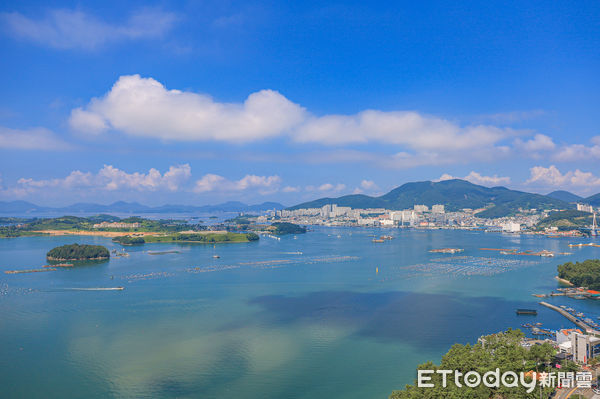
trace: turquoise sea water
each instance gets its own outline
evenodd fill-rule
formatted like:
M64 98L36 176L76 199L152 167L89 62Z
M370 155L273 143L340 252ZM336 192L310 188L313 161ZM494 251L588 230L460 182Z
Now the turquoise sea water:
M558 286L554 278L558 263L600 257L600 247L568 248L567 243L590 241L586 239L559 239L463 231L431 231L342 228L317 228L306 234L244 244L198 245L149 244L126 248L131 257L70 269L41 273L6 275L5 270L38 268L45 263L45 253L54 246L75 242L100 244L121 249L105 237L35 237L0 240L0 385L2 398L142 398L149 397L172 398L383 398L415 378L415 366L430 359L437 362L454 342L475 342L478 336L536 320L553 329L573 326L561 316L539 305L531 294L548 292ZM501 255L480 247L567 251L574 254L549 258ZM582 301L554 297L550 302L568 305L595 319L600 315L600 301ZM455 255L428 253L429 248L460 247L466 251ZM537 308L537 318L515 316L516 307ZM396 239L381 244L371 243L371 235L392 234ZM82 291L73 289L124 286L124 291ZM175 250L180 252L153 256L147 252Z

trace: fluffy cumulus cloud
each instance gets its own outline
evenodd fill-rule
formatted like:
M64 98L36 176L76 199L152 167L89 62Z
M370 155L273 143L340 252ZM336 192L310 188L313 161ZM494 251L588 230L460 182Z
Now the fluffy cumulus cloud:
M365 190L374 190L378 189L378 187L376 183L374 181L370 180L362 180L361 183L361 188Z
M354 115L329 115L311 118L298 128L294 138L300 142L314 142L331 145L376 142L387 143L406 146L411 149L422 151L453 150L462 150L481 147L492 146L504 139L515 134L509 129L503 129L485 125L461 127L449 121L434 117L424 116L416 112L408 111L399 111L385 112L373 110L367 110Z
M91 195L103 193L105 196L111 193L116 195L129 194L134 194L139 197L151 193L171 194L187 193L187 195L210 193L241 195L240 193L267 195L280 191L288 193L300 191L297 187L287 186L280 190L282 180L278 175L266 176L248 174L238 180L231 180L216 174L206 174L196 181L192 180L192 172L189 164L171 166L164 173L153 167L146 172L128 172L111 165L105 165L95 173L76 170L63 177L47 179L19 178L11 187L3 187L0 183L0 195L5 198L22 197L42 194L46 192L55 192L76 194L84 194L88 199Z
M288 100L276 91L264 90L253 93L242 103L223 103L217 102L207 95L168 89L154 79L134 75L121 77L104 97L93 99L86 107L73 110L70 119L70 126L75 130L91 133L98 133L110 128L135 136L159 138L165 140L198 141L216 140L234 142L246 142L280 135L300 123L304 118L304 109Z
M537 166L530 168L530 177L526 182L526 184L546 187L565 188L581 188L585 189L596 188L600 186L600 177L596 176L590 172L585 172L578 169L574 171L568 171L563 173L554 165L549 166L549 167Z
M196 181L193 191L197 193L217 192L238 191L242 191L250 189L258 189L259 193L264 194L272 193L277 191L281 182L281 178L277 175L267 176L247 175L238 180L229 180L222 176L214 174L206 174L200 179Z
M296 193L301 191L301 188L298 186L284 186L281 191L285 193Z
M22 190L27 193L34 192L40 189L47 188L59 188L67 190L90 189L95 189L111 191L122 190L149 191L165 190L172 191L177 191L185 181L189 179L191 175L191 167L187 164L172 167L163 174L156 169L152 168L146 173L135 172L133 173L128 173L110 165L106 165L96 173L76 171L71 172L67 177L41 180L37 180L30 178L22 178L17 181L17 188Z
M23 130L19 129L12 129L0 126L0 149L23 150L67 150L73 148L50 130L43 128L35 128Z
M346 187L346 185L342 183L333 184L331 183L324 183L320 185L315 187L316 186L307 186L306 189L308 191L332 192L339 192L343 191Z
M273 90L263 90L252 93L242 102L228 103L220 102L205 94L168 88L153 78L129 75L120 77L110 90L101 97L91 99L87 105L72 110L68 124L73 130L90 134L101 134L105 132L118 132L133 136L172 141L204 142L213 141L244 143L275 138L285 138L288 142L314 149L313 143L319 145L324 149L302 156L309 162L365 162L396 169L482 162L491 162L518 156L534 159L548 158L557 162L600 158L600 138L594 138L589 145L573 144L557 144L550 136L534 132L484 124L460 124L454 121L412 111L390 111L366 110L350 115L333 114L317 116ZM489 184L506 182L506 178L499 177L488 180L472 176L473 180Z
M134 13L124 22L120 24L112 24L101 20L83 11L59 9L50 11L41 18L31 18L17 12L0 14L0 21L9 34L19 38L60 49L72 49L76 48L93 49L111 42L160 37L170 30L176 21L176 17L173 13L165 12L155 9L143 9Z
M586 145L580 144L565 145L559 148L552 157L553 160L559 162L568 162L586 160L600 160L600 136L596 136L591 139L590 144Z
M433 162L442 163L458 159L447 154L469 152L488 159L492 153L500 154L506 149L500 143L521 133L510 129L484 125L461 126L451 121L410 111L389 111L366 110L353 115L334 115L314 116L276 91L263 90L250 94L243 103L219 103L206 94L169 89L155 79L133 75L120 77L108 93L101 97L92 99L85 107L74 109L70 117L70 126L75 130L90 133L99 133L111 129L135 136L184 141L212 141L245 142L280 136L288 136L296 143L316 143L328 146L342 146L355 144L378 143L391 144L406 149L395 154L392 164L416 166L420 162L426 164Z
M541 134L537 134L531 139L527 140L523 140L519 138L515 140L515 146L526 151L536 152L539 151L549 151L555 149L556 146L552 139L549 136Z
M509 184L511 180L510 177L504 177L495 175L491 176L486 176L472 170L469 174L463 177L458 177L448 174L444 174L439 178L434 181L442 181L455 179L459 179L466 180L472 183L487 186L494 186L506 184Z

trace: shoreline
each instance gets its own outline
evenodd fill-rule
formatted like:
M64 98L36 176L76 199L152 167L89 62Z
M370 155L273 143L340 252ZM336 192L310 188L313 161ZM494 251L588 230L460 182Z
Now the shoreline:
M562 283L569 286L575 286L575 284L574 284L569 281L565 279L560 278L559 276L555 276L555 279L561 283Z
M82 235L93 236L110 237L133 236L138 236L142 237L149 236L157 236L173 234L191 234L189 233L198 234L226 234L228 231L199 231L201 232L193 231L169 232L157 232L141 231L127 232L101 231L79 230L37 230L31 232L53 236L74 235Z

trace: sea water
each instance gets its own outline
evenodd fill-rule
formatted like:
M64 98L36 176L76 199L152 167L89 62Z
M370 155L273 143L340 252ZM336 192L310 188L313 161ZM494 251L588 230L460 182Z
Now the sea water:
M33 269L45 264L45 253L55 246L72 243L98 244L120 250L109 238L82 236L26 237L0 240L0 385L2 398L144 398L149 397L172 398L386 398L392 391L414 381L416 365L429 360L437 362L453 343L474 343L479 336L538 321L550 329L574 327L563 316L539 305L533 293L547 293L557 288L556 265L566 262L600 257L600 247L568 248L569 243L586 242L590 239L553 238L468 231L316 227L306 234L284 236L279 240L263 236L259 242L210 245L147 244L125 248L130 257L113 257L108 261L41 273L3 274L5 270ZM596 320L600 313L600 301L553 297L545 300L558 305L568 305ZM552 258L506 255L480 248L512 248L573 253ZM428 252L444 246L465 249L454 255ZM516 316L516 308L538 309L538 317ZM372 238L383 234L392 235L395 239L373 244ZM81 288L125 287L121 290L81 290ZM148 251L177 251L156 256Z

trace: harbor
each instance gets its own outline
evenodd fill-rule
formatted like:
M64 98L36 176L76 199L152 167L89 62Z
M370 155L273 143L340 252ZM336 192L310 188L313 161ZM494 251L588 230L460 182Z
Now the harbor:
M599 328L600 326L591 319L587 318L581 319L586 316L582 313L575 313L575 310L567 307L563 305L562 307L556 306L543 301L539 304L553 310L554 310L562 315L570 321L575 324L587 333L596 336L600 336L600 331L596 328Z

